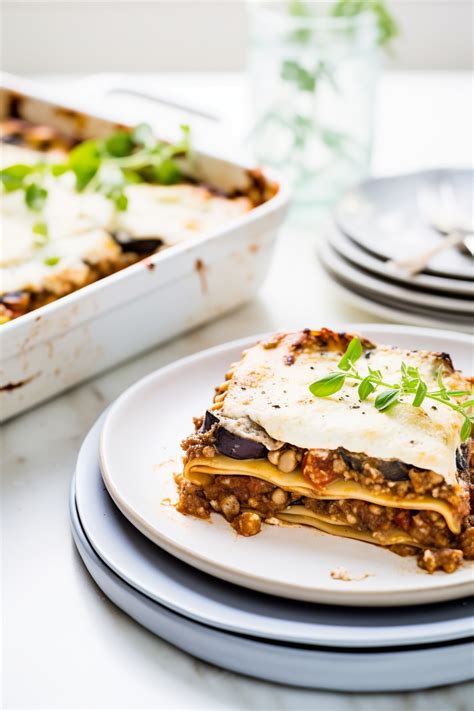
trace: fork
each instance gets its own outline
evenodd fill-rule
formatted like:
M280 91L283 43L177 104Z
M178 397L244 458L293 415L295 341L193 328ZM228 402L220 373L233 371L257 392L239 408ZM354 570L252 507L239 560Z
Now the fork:
M434 256L454 246L459 247L463 253L474 257L474 225L463 215L451 184L444 181L438 185L437 193L425 185L418 188L417 193L418 208L424 220L440 234L447 235L443 241L431 248L411 257L387 262L387 267L393 271L403 271L409 275L413 276L422 271Z

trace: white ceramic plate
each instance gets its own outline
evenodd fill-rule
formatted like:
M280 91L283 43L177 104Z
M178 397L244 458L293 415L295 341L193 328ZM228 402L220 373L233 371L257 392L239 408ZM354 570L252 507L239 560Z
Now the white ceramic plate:
M381 277L386 281L388 277L393 281L398 282L409 288L416 287L431 292L442 292L457 297L472 298L474 294L474 280L452 279L445 277L421 273L414 276L404 276L403 273L397 274L388 274L386 260L375 256L360 246L342 232L334 224L328 227L328 242L342 257L358 267L360 267Z
M143 533L160 546L180 559L206 572L231 582L264 592L307 601L352 605L401 605L433 602L466 596L472 588L473 565L468 563L450 576L440 572L430 576L418 568L413 558L402 558L375 546L332 536L304 527L282 527L264 526L260 534L252 538L239 537L224 519L214 514L210 522L178 514L172 504L177 498L172 474L180 469L179 441L192 430L192 416L202 414L209 403L215 385L220 382L229 364L238 358L242 350L256 341L255 337L220 346L179 361L148 376L126 391L109 410L101 435L100 456L104 481L111 496L124 515ZM470 371L472 356L469 336L446 332L373 324L349 327L376 341L406 347L450 352L457 368ZM331 571L342 566L349 572L351 580L343 581L331 577Z

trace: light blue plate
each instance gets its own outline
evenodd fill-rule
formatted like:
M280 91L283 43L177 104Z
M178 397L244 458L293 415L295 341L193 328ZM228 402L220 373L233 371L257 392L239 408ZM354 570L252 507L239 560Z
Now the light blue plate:
M229 670L269 681L297 686L342 691L389 691L412 690L462 682L471 679L473 646L471 641L463 640L417 646L376 649L358 648L349 649L311 645L300 645L257 639L217 629L189 619L154 601L127 583L105 564L91 546L78 515L75 498L75 484L73 480L70 501L70 513L73 537L79 552L90 574L107 597L134 620L158 636L191 655ZM190 568L194 580L202 575ZM176 562L178 567L177 580L183 564ZM103 511L103 516L108 517L109 512Z

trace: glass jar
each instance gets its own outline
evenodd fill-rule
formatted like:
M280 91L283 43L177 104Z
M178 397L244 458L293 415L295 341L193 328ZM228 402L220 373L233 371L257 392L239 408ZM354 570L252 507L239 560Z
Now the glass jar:
M330 204L346 189L367 175L371 157L375 87L380 64L377 20L372 12L364 12L350 18L328 16L328 3L303 3L311 14L299 16L290 13L288 2L248 2L250 32L249 65L253 98L254 118L251 140L254 156L260 163L274 167L288 177L293 187L295 202L307 204Z

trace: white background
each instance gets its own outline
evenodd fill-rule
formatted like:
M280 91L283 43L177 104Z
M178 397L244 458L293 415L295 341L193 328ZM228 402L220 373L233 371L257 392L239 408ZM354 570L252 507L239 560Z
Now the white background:
M2 68L13 73L57 72L134 71L146 72L169 71L239 71L244 68L247 32L244 0L101 0L54 0L44 1L3 0L0 11L2 19ZM389 62L394 69L470 69L473 65L473 39L474 3L470 0L388 0L388 4L400 24L401 32Z

